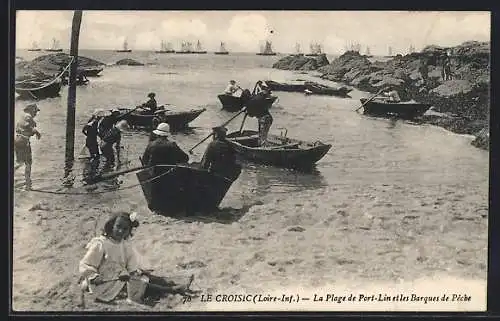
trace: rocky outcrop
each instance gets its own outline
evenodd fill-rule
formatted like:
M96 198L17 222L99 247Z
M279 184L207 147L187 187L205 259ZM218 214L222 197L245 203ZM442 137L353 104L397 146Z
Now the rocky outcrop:
M384 62L371 62L363 56L356 52L347 52L333 61L328 65L318 69L322 74L322 78L351 85L361 90L374 93L389 85L397 90L403 100L413 99L420 102L433 104L434 110L450 115L452 117L423 117L427 121L459 133L475 134L488 124L490 103L489 97L490 75L490 42L464 42L460 46L446 48L435 46L428 46L420 52L394 58ZM446 59L450 59L451 79L444 80L443 65Z
M137 66L144 66L144 64L135 60L127 58L126 59L122 59L116 62L116 65L120 65Z
M62 68L64 68L70 63L71 59L69 55L65 53L55 53L53 54L39 56L31 61L21 61L16 64L16 80L21 80L33 78L41 79L50 78L60 73ZM101 62L90 58L78 56L78 70L81 71L88 68L95 67L100 67L105 64Z
M303 54L297 54L295 55L290 55L285 57L281 59L277 62L273 64L273 68L285 70L303 70L308 71L315 70L321 67L330 64L325 54L323 54L313 57L304 56Z

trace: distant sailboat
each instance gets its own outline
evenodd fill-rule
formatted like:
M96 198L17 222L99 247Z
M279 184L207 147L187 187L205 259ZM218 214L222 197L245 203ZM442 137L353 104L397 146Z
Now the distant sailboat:
M192 48L192 43L190 42L182 42L181 45L181 50L179 51L175 51L175 53L182 54L190 54L194 53L194 52Z
M53 37L52 46L51 48L45 49L45 51L50 52L62 52L62 50L63 49L59 48L59 41L54 38Z
M39 48L37 42L33 42L32 45L33 46L29 49L27 50L30 51L41 51L41 48Z
M303 55L303 53L301 51L301 47L299 43L296 43L295 48L295 54L298 55Z
M132 52L132 50L130 49L128 49L128 44L127 40L124 40L123 47L123 49L117 50L115 51L118 52Z
M199 54L206 54L207 52L207 51L203 49L200 41L199 40L197 41L196 50L195 49L194 53Z
M390 45L388 48L388 55L385 57L393 57L393 53L392 48Z
M365 57L369 58L374 56L371 55L370 49L371 48L367 46L366 49L365 53Z
M270 41L266 41L266 42L265 46L261 47L261 52L257 53L257 55L272 56L276 55L276 54L272 49L272 44Z
M161 49L157 51L154 52L159 53L173 53L176 51L172 49L172 47L171 43L166 43L166 42L162 40L161 43Z
M322 46L319 44L317 43L313 43L315 44L310 44L310 53L306 54L306 56L317 56L322 54Z
M413 45L410 45L408 52L410 54L415 52L415 49Z
M228 55L229 53L225 47L225 43L221 41L219 51L214 52L214 54L221 55Z

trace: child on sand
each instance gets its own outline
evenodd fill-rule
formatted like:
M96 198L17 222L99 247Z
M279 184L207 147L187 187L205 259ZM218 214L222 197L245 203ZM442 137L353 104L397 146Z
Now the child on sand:
M151 298L156 299L168 293L185 293L189 291L189 287L193 279L192 274L185 283L179 285L165 278L155 276L144 270L139 255L133 247L130 240L133 230L140 226L135 213L117 212L110 217L105 224L101 236L95 237L86 246L87 252L79 263L80 283L82 291L87 291L94 294L97 301L110 302L124 294L125 286L128 297L127 301L132 301L138 303L146 303L144 299Z

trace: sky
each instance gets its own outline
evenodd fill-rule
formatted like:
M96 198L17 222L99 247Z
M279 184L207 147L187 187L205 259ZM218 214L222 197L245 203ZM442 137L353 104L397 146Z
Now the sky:
M327 54L343 54L346 44L359 43L363 52L368 45L372 54L387 55L389 45L394 53L406 54L411 44L417 51L428 45L454 46L469 40L490 41L490 12L484 11L273 11L84 11L81 26L79 44L80 49L121 49L126 38L129 48L135 50L159 50L162 39L170 43L178 50L182 41L200 41L207 51L218 51L220 42L225 42L227 50L235 52L258 52L261 45L267 40L271 40L274 52L293 53L298 43L303 52L308 52L310 43L320 43ZM16 12L16 49L29 48L35 40L41 48L50 48L53 38L57 39L64 50L69 48L73 11L37 11L32 10Z

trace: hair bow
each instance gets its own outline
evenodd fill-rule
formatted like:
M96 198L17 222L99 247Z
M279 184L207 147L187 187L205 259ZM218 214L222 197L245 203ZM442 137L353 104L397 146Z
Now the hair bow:
M130 221L133 222L137 221L137 212L132 212L129 216Z

